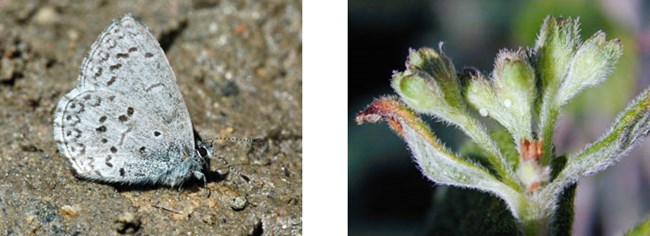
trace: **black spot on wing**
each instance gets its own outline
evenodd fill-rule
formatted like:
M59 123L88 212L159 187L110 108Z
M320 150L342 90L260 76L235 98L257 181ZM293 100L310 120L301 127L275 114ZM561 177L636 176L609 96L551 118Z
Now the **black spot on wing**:
M109 68L111 71L116 70L122 67L122 64L118 64L120 63L113 65L109 66Z
M113 167L113 164L109 161L111 161L112 157L111 155L108 155L106 160L105 163L108 167Z
M116 81L117 77L118 76L113 75L109 80L107 83L107 86L110 86L111 85Z

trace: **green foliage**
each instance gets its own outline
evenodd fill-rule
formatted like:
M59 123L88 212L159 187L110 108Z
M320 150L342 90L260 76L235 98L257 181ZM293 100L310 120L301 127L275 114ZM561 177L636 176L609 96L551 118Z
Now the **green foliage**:
M469 73L466 89L465 96L469 104L483 116L488 116L495 119L511 133L514 140L531 139L532 129L532 122L531 105L535 98L536 91L535 84L535 76L533 68L525 52L521 51L510 51L504 50L499 53L495 62L495 69L490 79L486 78L479 72Z
M581 19L580 32L582 36L588 36L602 30L612 37L620 39L625 48L617 66L606 81L597 87L582 92L567 105L566 110L579 119L583 116L596 113L603 116L607 119L613 118L620 110L624 108L635 91L636 77L639 63L636 63L638 53L635 34L627 27L623 27L619 24L614 24L615 20L611 16L605 15L599 5L590 1L560 0L547 0L543 1L533 1L522 4L522 8L512 22L512 35L517 43L527 45L534 43L539 30L539 21L549 14L556 16L571 16ZM583 126L589 126L588 122L582 122L575 128L577 132ZM601 96L605 94L617 94L617 96Z
M576 184L580 178L601 171L619 160L650 133L650 90L643 91L619 116L610 130L601 138L578 153L561 156L555 155L552 139L556 121L564 105L584 89L601 83L613 69L622 52L622 44L618 39L607 40L603 32L598 32L584 42L579 37L579 21L570 19L549 17L544 21L534 48L514 51L503 50L497 55L494 70L488 78L474 69L466 70L458 76L451 61L439 47L438 51L428 48L410 51L406 71L394 73L392 86L400 98L386 97L377 100L357 116L358 123L386 120L392 129L406 141L419 168L426 177L439 184L478 190L499 197L515 219L518 233L541 235L564 235L570 233L573 220L573 200ZM417 114L429 115L458 127L473 140L475 145L466 145L461 156L447 149ZM471 114L477 114L497 120L505 129L490 133L480 121ZM474 204L490 204L490 200L483 201L478 197L465 205L476 206L463 213L471 216L479 206ZM506 225L496 224L494 228L511 229L506 222L500 222Z

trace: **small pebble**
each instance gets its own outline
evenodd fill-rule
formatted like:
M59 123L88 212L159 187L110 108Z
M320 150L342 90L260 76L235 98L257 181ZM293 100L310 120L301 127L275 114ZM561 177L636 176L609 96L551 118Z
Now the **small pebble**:
M54 23L57 18L58 18L58 14L56 10L52 7L46 7L39 9L37 13L35 14L34 19L36 23L42 25L46 25Z
M231 203L231 208L236 211L240 211L244 209L247 205L247 201L245 197L240 197L242 196L233 198L232 202Z
M72 205L65 205L60 208L59 209L59 213L64 216L68 218L73 218L77 215L78 207L70 206Z

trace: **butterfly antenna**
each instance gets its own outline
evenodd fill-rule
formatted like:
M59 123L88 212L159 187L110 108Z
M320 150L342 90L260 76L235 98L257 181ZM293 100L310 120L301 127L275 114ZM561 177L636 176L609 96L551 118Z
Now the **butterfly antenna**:
M246 138L228 137L217 137L212 140L221 140L237 142L243 142L256 143L261 142L264 140L260 138Z

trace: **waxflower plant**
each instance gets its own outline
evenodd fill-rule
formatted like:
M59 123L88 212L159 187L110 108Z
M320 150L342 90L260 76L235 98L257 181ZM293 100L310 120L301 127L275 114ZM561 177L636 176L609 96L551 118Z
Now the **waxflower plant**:
M650 133L650 92L646 89L620 114L610 129L598 140L578 152L560 156L554 153L552 137L557 119L564 105L584 89L601 83L612 70L622 53L622 45L618 39L607 40L604 32L599 31L585 41L580 40L578 20L549 17L545 19L534 48L526 50L502 50L497 55L493 72L487 76L472 68L457 71L440 43L438 49L425 48L410 50L404 71L394 72L391 85L398 95L377 99L355 118L359 124L384 120L408 145L419 168L423 174L435 183L479 190L493 194L503 200L524 233L539 234L549 233L552 216L557 213L562 191L574 185L580 178L603 170L622 158ZM428 115L457 127L472 139L481 152L481 162L447 149L424 122L419 118L419 114ZM504 142L497 139L480 120L480 116L495 119L511 137ZM554 165L555 160L562 160L561 165Z

